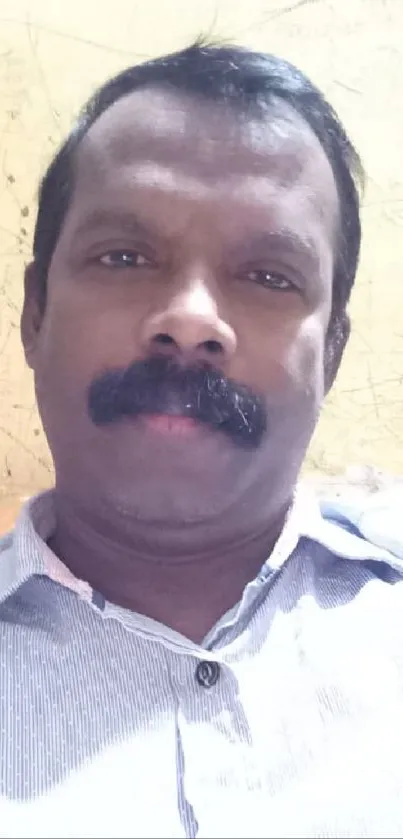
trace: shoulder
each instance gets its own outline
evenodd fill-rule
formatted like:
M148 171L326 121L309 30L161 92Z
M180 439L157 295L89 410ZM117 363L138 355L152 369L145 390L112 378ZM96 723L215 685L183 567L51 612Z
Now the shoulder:
M369 570L383 581L403 579L403 526L399 512L403 507L402 489L388 497L380 492L358 495L342 488L338 493L322 491L320 485L312 487L303 482L297 489L296 502L297 523L300 539L305 546L304 554L319 574L334 573L336 566L338 574L366 576Z
M337 527L367 543L371 551L375 548L387 552L391 555L393 564L403 568L403 482L389 489L376 492L365 497L353 499L347 497L325 498L321 500L321 511L324 521L333 527Z

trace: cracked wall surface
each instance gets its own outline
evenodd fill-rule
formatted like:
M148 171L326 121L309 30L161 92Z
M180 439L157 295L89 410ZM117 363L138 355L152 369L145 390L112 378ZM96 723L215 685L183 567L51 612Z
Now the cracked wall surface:
M339 473L352 464L368 464L395 474L403 473L403 162L402 158L403 138L403 2L396 0L306 0L295 2L259 0L114 0L113 5L91 0L70 0L68 4L43 0L0 0L0 497L27 494L52 483L51 463L36 411L31 375L24 365L20 343L19 328L23 268L30 255L37 180L86 96L111 74L136 61L182 47L202 32L282 55L301 66L326 93L342 117L363 158L367 181L362 213L364 228L363 256L351 308L353 332L339 378L327 402L307 460L307 468L330 475Z

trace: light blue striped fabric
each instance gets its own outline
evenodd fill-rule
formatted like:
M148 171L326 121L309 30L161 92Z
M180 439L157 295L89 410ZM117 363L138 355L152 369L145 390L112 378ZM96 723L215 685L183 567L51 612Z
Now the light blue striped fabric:
M386 549L403 560L403 483L401 479L395 485L360 498L349 499L334 497L324 497L321 501L321 510L324 517L339 524L352 532L355 532L378 546Z
M217 624L200 647L158 623L105 602L101 595L83 586L81 597L72 584L60 584L52 578L46 541L54 526L51 493L39 497L24 508L14 533L0 542L0 837L403 837L403 607L402 562L320 517L317 507L300 492L283 534L257 579L248 585L240 603ZM204 686L197 680L197 667L202 661L205 684L212 673L219 677L211 687Z

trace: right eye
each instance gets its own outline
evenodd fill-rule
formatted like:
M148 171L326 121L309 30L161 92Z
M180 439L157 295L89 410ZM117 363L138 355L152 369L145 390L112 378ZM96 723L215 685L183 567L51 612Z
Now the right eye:
M99 258L99 262L104 266L108 268L114 269L137 268L151 266L152 263L145 255L138 251L122 249L123 250L112 250L105 253Z

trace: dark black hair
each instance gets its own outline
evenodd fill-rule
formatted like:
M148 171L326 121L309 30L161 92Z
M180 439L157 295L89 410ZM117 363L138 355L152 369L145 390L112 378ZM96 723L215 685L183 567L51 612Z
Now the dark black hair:
M286 61L268 54L257 53L237 46L209 45L199 41L185 50L128 68L99 88L86 104L70 134L52 161L42 181L39 193L39 204L34 239L34 256L42 303L45 304L47 275L50 263L74 189L74 165L77 148L91 126L105 110L122 97L140 88L153 87L175 90L220 103L224 103L244 112L264 114L268 106L280 100L291 106L309 125L318 138L331 164L337 186L340 204L341 234L334 279L332 323L344 316L357 269L361 237L359 210L359 188L364 179L359 157L333 109L313 83L299 70Z

